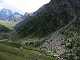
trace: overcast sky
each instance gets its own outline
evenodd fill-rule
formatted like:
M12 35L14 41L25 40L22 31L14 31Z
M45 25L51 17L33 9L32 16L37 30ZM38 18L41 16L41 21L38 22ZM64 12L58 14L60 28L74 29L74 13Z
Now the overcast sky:
M43 5L49 2L51 0L0 0L0 8L5 8L10 9L16 11L14 10L21 12L26 12L30 13L35 11L41 7Z

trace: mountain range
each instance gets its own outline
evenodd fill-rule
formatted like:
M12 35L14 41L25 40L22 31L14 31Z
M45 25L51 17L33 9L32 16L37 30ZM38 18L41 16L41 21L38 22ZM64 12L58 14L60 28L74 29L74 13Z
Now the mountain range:
M13 12L9 9L4 8L0 10L0 20L8 21L19 22L17 21L22 21L24 19L24 15L21 14L17 12Z

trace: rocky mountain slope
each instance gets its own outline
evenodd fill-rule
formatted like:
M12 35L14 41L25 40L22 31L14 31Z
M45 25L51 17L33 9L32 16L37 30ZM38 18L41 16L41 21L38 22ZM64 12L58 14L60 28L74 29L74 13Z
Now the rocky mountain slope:
M52 1L51 3L50 1L50 3L45 5L42 7L37 11L32 14L34 15L29 18L31 18L29 22L24 24L19 27L17 27L18 31L20 33L19 31L22 30L26 30L24 31L25 33L25 35L31 32L32 33L37 32L39 36L40 35L44 35L43 36L47 34L55 31L59 29L69 23L73 18L76 14L75 7L74 6L72 7L71 6L69 3L71 3L69 1L65 0L58 1L56 0L57 1L53 0ZM67 7L71 7L72 8L70 8ZM66 4L66 8L65 6ZM22 33L24 32L20 32ZM54 4L53 2L54 1ZM20 28L21 26L21 29ZM35 34L36 36L36 33Z
M33 38L40 38L37 40L42 40L40 39L45 40L42 42L44 42L43 44L39 44L41 48L45 48L48 52L48 50L52 52L54 52L54 48L55 49L57 56L58 54L61 58L62 59L71 60L69 59L75 60L79 60L80 58L80 53L79 55L80 49L79 50L80 45L79 36L80 36L79 31L80 33L79 29L80 29L79 25L80 21L79 15L80 17L80 1L78 0L74 1L76 0L50 0L52 1L42 7L37 11L32 14L33 16L30 17L29 21L24 24L19 25L21 26L16 27L16 31L20 38L21 37L27 37L32 39ZM27 38L26 40L28 40Z

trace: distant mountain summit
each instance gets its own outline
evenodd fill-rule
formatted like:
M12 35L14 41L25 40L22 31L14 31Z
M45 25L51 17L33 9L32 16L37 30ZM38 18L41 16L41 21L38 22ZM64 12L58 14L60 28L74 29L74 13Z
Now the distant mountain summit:
M0 20L8 20L11 15L12 15L12 11L8 9L3 8L0 12Z
M23 20L23 17L22 19L23 15L18 12L13 12L9 9L7 9L3 8L2 10L1 8L0 15L0 20L8 21L17 22Z

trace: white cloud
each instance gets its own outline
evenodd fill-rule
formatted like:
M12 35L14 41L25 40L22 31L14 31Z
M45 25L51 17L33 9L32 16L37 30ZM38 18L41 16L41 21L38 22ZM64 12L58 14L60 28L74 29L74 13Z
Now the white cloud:
M35 11L39 8L44 4L49 2L51 0L3 0L4 2L4 4L2 6L6 7L11 8L12 8L12 7L25 12L30 12L28 13L33 12ZM6 5L7 5L8 6L6 6Z
M0 0L0 4L1 3L4 1Z

